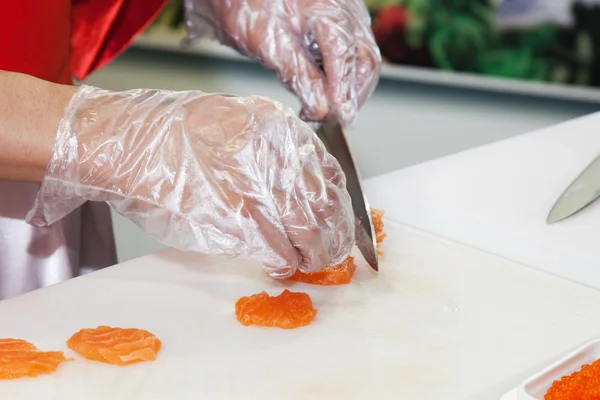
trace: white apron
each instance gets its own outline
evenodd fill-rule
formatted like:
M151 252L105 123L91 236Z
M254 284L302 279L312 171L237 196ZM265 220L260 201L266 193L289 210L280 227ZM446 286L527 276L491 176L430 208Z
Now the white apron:
M61 282L84 273L90 272L117 263L116 252L109 206L105 203L88 202L52 226L43 228L33 227L25 222L25 216L32 207L40 184L0 181L0 300L16 296L35 289Z

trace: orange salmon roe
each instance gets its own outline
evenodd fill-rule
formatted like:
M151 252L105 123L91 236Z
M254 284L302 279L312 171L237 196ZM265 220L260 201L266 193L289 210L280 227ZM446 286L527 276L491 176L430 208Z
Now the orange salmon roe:
M590 364L583 365L580 371L575 372L570 375L562 377L560 380L555 380L543 398L546 400L600 400L600 359Z
M371 214L373 225L375 231L376 237L377 249L379 256L383 256L383 251L380 245L383 241L387 235L383 232L384 226L383 219L384 211L371 208Z

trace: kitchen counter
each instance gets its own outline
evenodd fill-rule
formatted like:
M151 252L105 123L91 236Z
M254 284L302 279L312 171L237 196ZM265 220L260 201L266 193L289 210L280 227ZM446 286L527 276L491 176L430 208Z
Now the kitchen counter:
M600 289L600 251L598 245L600 234L600 202L595 202L579 213L561 222L550 225L546 224L547 215L558 198L568 186L600 152L600 113L596 113L482 147L469 150L377 177L367 182L372 202L389 211L388 216L403 223L536 268L569 279Z
M144 328L158 335L164 346L155 362L119 368L77 358L59 368L56 374L31 380L0 382L0 397L26 399L165 399L227 398L232 399L311 398L378 399L496 399L550 360L600 332L600 292L509 261L387 221L386 255L379 274L372 273L361 258L355 280L348 286L323 287L275 282L266 277L259 266L245 261L181 253L171 250L147 256L0 303L0 330L2 336L23 338L46 350L64 350L66 338L81 328L102 325ZM233 309L237 298L264 290L274 294L284 287L309 292L319 313L311 326L291 331L242 326L235 320Z

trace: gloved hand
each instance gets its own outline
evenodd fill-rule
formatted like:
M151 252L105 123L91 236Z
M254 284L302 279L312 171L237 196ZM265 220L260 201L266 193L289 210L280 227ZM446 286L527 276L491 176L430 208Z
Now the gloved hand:
M349 126L355 118L360 107L372 93L378 81L381 64L381 56L370 26L370 17L362 0L185 0L186 20L189 41L202 36L212 36L242 53L261 62L264 66L275 71L281 80L302 102L301 118L310 121L320 121L331 111L337 115L344 126ZM326 78L322 74L308 51L308 46L315 41L321 50Z
M87 201L106 201L120 214L130 219L158 241L175 248L211 254L243 255L263 263L271 277L288 278L299 268L306 272L341 262L349 253L354 243L354 220L350 197L345 188L345 177L337 161L326 150L313 131L290 110L280 104L261 97L242 98L194 91L178 92L143 89L118 93L82 85L71 99L59 127L53 155L33 209L26 218L36 226L50 225Z

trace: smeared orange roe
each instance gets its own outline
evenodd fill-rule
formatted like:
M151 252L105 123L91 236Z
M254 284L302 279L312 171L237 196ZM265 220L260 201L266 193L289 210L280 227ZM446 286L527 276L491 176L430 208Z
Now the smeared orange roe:
M382 257L384 253L380 245L383 241L387 235L383 232L384 226L383 219L384 211L371 208L371 214L373 225L375 230L377 247L378 254Z
M583 365L580 371L575 372L570 375L562 377L560 380L555 380L543 398L546 400L600 400L600 359L590 364Z
M354 262L354 257L350 256L349 255L343 263L332 266L328 266L318 271L308 273L304 273L299 270L291 277L289 279L294 281L326 286L346 284L349 284L356 269L356 265Z

